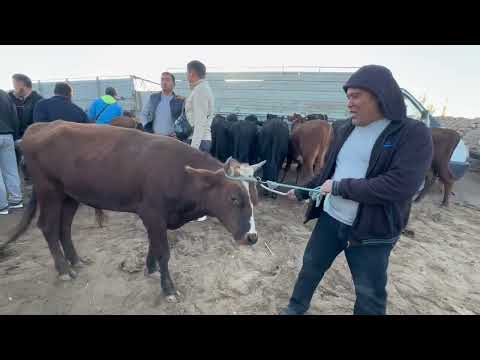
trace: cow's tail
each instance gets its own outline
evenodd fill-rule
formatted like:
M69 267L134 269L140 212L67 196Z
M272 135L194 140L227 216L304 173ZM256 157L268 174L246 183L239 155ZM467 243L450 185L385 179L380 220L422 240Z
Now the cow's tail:
M4 253L5 248L11 243L17 240L20 236L24 234L27 229L34 218L36 213L37 207L37 199L34 187L32 187L32 192L30 200L24 211L21 219L19 224L15 228L10 235L8 239L4 244L0 245L0 256Z
M286 164L284 168L284 172L281 182L283 182L285 178L291 167L291 166L293 159L294 154L292 153L294 152L293 148L293 144L291 139L289 139L289 143L286 161Z
M95 216L97 224L102 228L104 223L106 222L108 218L107 217L103 211L103 210L96 208L95 209Z

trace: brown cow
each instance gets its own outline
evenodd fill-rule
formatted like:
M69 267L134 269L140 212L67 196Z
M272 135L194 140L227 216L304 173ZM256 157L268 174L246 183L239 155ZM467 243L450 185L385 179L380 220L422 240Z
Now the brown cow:
M121 116L112 120L111 125L113 126L129 128L137 129L142 131L145 129L144 128L140 121L133 117L127 116Z
M94 124L77 124L59 120L54 122L33 124L26 132L21 145L33 182L32 198L19 225L5 245L15 240L24 232L35 215L37 204L40 210L38 225L42 231L54 260L55 267L63 281L77 277L74 269L83 262L75 250L71 237L71 226L80 202L98 209L135 213L142 219L148 233L149 247L146 262L146 273L153 274L159 265L161 286L169 301L175 300L176 291L168 269L170 253L167 238L167 230L178 229L186 223L206 215L218 218L238 243L253 245L257 240L252 203L256 203L257 196L254 184L226 179L225 174L251 176L261 167L262 163L250 166L233 161L223 164L214 158L170 137L137 132L112 126L98 126Z
M304 184L309 181L312 177L320 172L324 165L325 156L331 142L332 134L332 127L327 121L321 120L314 120L306 121L300 117L296 117L292 125L292 131L290 139L289 150L286 164L282 181L283 182L287 173L290 169L292 161L297 162L297 174L296 183L298 183L300 174L300 183Z
M414 202L419 202L425 195L433 185L438 177L444 185L444 197L441 205L448 207L449 205L449 197L454 183L457 179L452 174L449 169L449 163L452 155L461 138L461 136L455 130L442 128L431 128L433 144L433 155L431 167L427 174L424 187Z

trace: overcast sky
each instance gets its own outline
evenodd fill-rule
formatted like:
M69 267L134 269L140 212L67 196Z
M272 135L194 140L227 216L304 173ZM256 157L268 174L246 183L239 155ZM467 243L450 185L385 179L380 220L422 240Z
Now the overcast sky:
M25 73L35 80L42 80L91 76L136 75L156 81L160 80L160 73L168 68L180 68L184 70L187 62L196 59L206 63L208 73L209 67L219 67L224 71L248 70L244 67L279 66L360 66L370 64L380 64L390 68L401 87L405 88L418 98L426 93L427 101L431 103L440 111L443 106L447 105L447 115L469 117L480 117L479 101L480 67L480 46L389 46L357 46L284 45L177 45L107 46L103 45L87 46L72 45L54 46L12 46L0 45L0 88L7 90L12 88L11 77L13 73Z

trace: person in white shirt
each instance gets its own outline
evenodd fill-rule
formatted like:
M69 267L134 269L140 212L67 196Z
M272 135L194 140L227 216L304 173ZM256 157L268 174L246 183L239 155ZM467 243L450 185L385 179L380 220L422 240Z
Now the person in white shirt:
M185 108L185 112L187 119L194 129L190 142L191 146L202 151L210 152L211 142L211 125L213 117L214 107L214 97L211 89L208 83L205 79L206 72L206 68L204 64L195 60L187 63L187 76L191 90L190 96L186 99Z
M208 153L210 153L211 143L211 125L213 117L214 105L214 97L211 89L208 83L205 79L206 73L206 68L204 64L199 61L194 60L187 64L187 76L191 89L191 93L185 103L185 112L187 119L194 129L191 138L188 140L192 147ZM197 220L204 221L208 218L205 216Z

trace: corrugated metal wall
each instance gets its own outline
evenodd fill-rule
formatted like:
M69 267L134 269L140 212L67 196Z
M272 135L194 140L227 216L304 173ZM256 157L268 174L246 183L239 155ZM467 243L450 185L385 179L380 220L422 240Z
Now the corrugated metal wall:
M72 101L86 111L95 99L105 94L105 89L110 86L114 87L117 91L118 95L125 97L125 100L121 100L120 103L125 110L136 110L136 104L134 83L132 78L108 79L103 79L99 78L98 80L57 80L60 81L66 81L73 87L73 97ZM49 97L53 96L53 92L56 81L50 81L46 82L40 81L35 81L32 87L44 97Z
M346 97L341 87L352 73L346 72L240 72L234 73L224 72L208 73L207 78L215 97L215 112L223 113L257 114L261 118L268 113L283 115L298 113L304 114L313 113L321 113L326 114L331 118L344 118L348 116L346 105ZM85 111L95 99L104 94L105 88L109 86L116 88L119 95L126 98L120 103L126 111L139 111L147 100L151 92L135 90L135 83L132 77L127 78L87 80L68 80L74 90L73 101ZM190 93L185 73L175 73L176 81L176 93L187 97ZM53 96L54 81L45 82L41 81L36 81L33 88L45 97Z
M326 114L331 118L344 118L348 116L346 105L346 97L342 87L351 74L346 72L256 72L244 73L210 73L206 75L215 97L216 112L229 113L254 113L260 115L268 113L276 114L309 113L321 113ZM190 93L185 73L174 73L177 80L176 93L186 96Z

